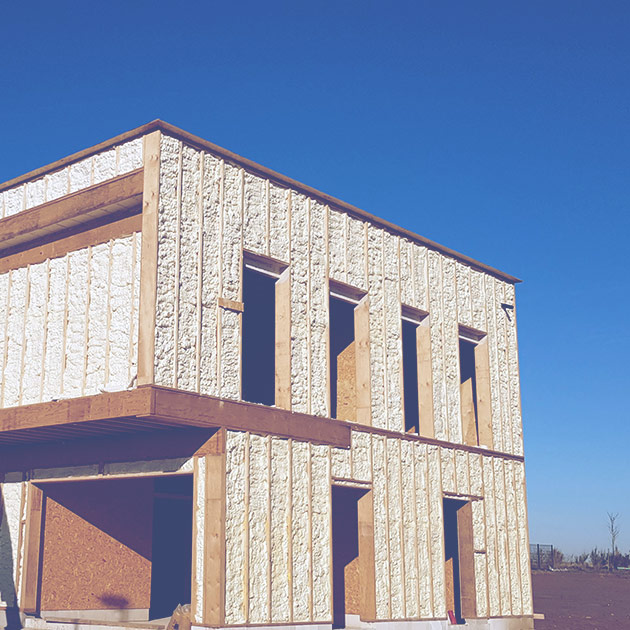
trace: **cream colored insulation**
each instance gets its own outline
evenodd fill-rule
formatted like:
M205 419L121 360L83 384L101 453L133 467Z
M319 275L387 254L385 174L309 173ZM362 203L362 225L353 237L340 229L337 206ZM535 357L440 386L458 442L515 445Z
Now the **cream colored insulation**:
M0 405L4 407L41 402L63 397L73 397L96 394L104 387L109 391L127 389L136 369L137 355L137 330L135 325L138 309L140 233L106 243L77 250L62 256L0 274L0 330L6 331L2 336L0 357L1 371Z
M0 192L0 219L58 198L142 167L143 161L142 151L143 147L142 139L138 138L50 173L43 177Z
M513 287L463 263L324 204L163 134L161 144L160 201L156 346L156 378L158 383L237 399L240 394L240 313L217 307L217 299L241 300L241 250L245 249L283 261L291 265L291 365L293 410L320 415L328 415L328 371L325 351L328 335L328 306L326 278L332 278L368 292L371 359L372 422L375 427L403 430L400 352L400 304L430 312L435 437L457 443L462 441L459 382L458 323L489 334L492 420L496 448L522 453L515 325L500 304L513 302Z
M368 292L370 329L372 425L400 432L403 428L401 374L401 304L430 313L435 438L458 443L462 440L459 382L458 324L488 334L494 449L523 453L514 311L509 319L501 303L513 303L513 287L469 266L232 164L163 135L162 141L156 344L156 379L159 384L233 398L240 397L240 313L218 306L218 298L241 301L242 249L283 261L291 267L291 371L293 411L328 416L328 304L327 277ZM309 622L330 619L330 581L320 579L328 570L328 552L316 546L329 534L330 485L319 477L372 481L374 496L377 611L379 618L427 618L445 616L442 492L473 496L475 567L479 610L494 616L531 609L531 586L526 578L526 510L516 463L507 474L502 460L474 454L354 432L350 451L276 439L231 434L228 443L228 476L226 624Z

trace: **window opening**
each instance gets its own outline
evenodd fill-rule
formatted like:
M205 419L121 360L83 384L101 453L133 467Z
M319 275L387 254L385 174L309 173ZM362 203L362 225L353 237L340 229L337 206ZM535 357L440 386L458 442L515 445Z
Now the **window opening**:
M462 415L464 420L465 440L466 444L478 444L477 388L476 375L475 350L476 344L469 340L460 337L459 342L460 372L460 384Z
M447 614L458 624L465 623L462 617L461 602L460 569L458 533L458 522L457 513L459 508L464 504L460 501L445 498L443 502L444 513L445 570L445 581Z
M404 403L405 431L408 432L418 433L419 425L418 371L417 340L417 333L418 323L403 319L402 326L403 368Z
M356 421L356 358L354 312L356 303L334 293L330 294L330 377L331 417L340 419Z
M157 619L171 616L178 604L190 603L191 599L192 533L192 524L193 512L192 505L193 483L192 476L155 478L154 485L152 553L150 619Z
M430 333L428 315L422 311L403 305L401 327L402 335L403 403L406 432L420 434L433 438L432 389Z
M275 290L277 275L245 263L243 271L243 299L244 307L242 319L242 398L246 401L268 405L275 405L276 306L275 301Z

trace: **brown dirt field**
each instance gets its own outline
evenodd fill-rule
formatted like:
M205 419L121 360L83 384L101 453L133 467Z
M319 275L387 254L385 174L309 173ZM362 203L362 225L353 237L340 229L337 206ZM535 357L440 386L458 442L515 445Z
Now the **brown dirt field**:
M575 571L540 572L536 570L533 574L533 590L534 612L545 614L545 620L535 620L535 630L611 630L630 629L630 572L621 572L613 574Z

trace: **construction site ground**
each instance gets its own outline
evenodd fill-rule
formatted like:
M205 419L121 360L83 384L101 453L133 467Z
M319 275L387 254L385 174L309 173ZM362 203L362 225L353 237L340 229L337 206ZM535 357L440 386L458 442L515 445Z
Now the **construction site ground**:
M545 619L535 621L535 630L584 630L588 629L609 630L630 629L630 571L611 573L605 573L586 571L533 571L533 597L535 613L544 613Z

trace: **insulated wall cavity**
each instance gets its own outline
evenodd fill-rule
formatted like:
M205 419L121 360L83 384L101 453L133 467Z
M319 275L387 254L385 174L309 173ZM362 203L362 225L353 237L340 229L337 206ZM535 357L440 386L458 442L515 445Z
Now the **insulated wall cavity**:
M141 233L136 233L129 236L70 252L62 256L0 274L0 365L1 380L0 393L0 406L5 407L49 401L60 397L75 397L95 394L104 389L110 391L127 389L136 373L137 355L137 329Z
M330 468L328 447L243 433L227 432L226 485L227 494L226 517L226 624L256 624L303 622L331 622L330 555L331 534L330 527Z

